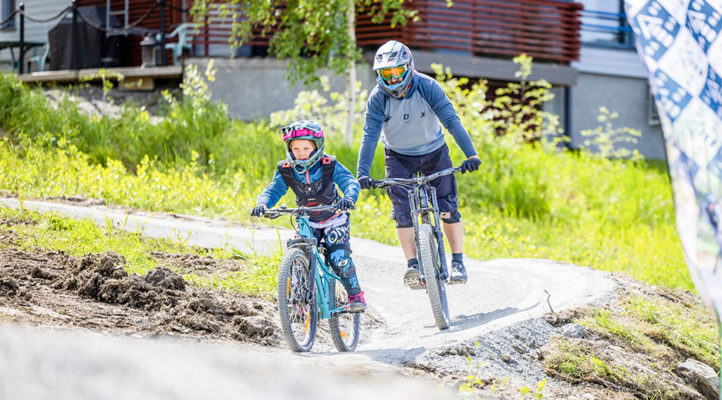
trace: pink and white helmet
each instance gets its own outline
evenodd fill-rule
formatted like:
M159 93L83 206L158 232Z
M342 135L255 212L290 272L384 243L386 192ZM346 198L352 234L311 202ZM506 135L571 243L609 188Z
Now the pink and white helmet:
M310 120L303 120L294 122L281 128L281 131L286 147L287 158L291 165L297 172L302 173L312 168L321 158L324 152L324 134L322 129L317 122ZM311 140L315 145L316 149L308 160L296 160L290 148L291 142L298 139Z

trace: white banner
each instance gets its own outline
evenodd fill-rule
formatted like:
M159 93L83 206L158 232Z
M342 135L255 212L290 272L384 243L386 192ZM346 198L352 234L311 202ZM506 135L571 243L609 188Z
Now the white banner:
M677 225L690 272L697 289L715 308L718 313L722 311L722 261L719 253L722 248L722 37L722 0L625 0L626 12L629 23L634 30L638 52L649 73L649 81L661 119L675 201ZM664 266L660 266L659 274L664 274Z

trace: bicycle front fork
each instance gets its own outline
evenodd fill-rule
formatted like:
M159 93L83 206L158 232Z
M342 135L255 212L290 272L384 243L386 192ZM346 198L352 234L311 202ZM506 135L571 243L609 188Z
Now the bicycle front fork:
M435 235L438 248L439 260L439 278L447 282L449 274L445 255L443 231L441 222L436 194L436 189L432 186L428 187L429 194L424 190L419 190L413 195L409 193L410 206L417 248L417 255L422 250L418 248L419 216L422 223L426 223L430 224ZM430 220L430 214L433 214L434 224ZM429 200L432 204L429 208Z

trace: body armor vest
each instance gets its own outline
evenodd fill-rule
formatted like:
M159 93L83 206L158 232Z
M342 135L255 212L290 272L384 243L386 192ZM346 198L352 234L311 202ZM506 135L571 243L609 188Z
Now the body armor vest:
M333 181L333 174L335 169L336 163L335 157L325 155L321 158L322 178L309 184L304 182L300 182L293 176L293 172L290 164L287 160L283 160L278 163L277 167L280 174L287 186L293 190L296 195L296 202L299 207L305 207L336 204L339 200L339 195L337 190ZM323 211L314 213L310 215L310 221L315 222L322 222L336 215L333 211Z

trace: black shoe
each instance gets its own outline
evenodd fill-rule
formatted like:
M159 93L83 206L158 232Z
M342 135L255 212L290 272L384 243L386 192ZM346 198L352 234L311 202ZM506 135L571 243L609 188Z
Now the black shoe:
M411 267L409 267L404 274L403 280L405 286L409 287L410 289L415 290L424 289L424 284L422 275L418 268L418 264Z
M467 275L466 270L463 264L458 262L452 262L449 281L449 284L463 284L467 282Z

